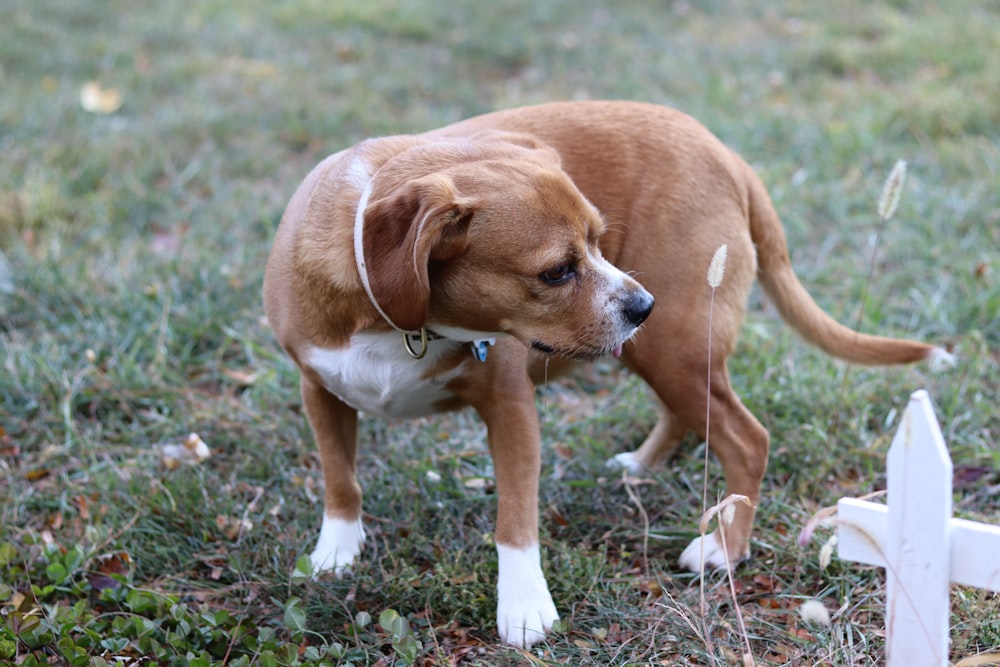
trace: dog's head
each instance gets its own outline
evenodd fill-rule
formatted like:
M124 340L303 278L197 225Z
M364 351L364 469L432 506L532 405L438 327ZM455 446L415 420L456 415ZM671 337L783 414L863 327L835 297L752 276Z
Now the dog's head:
M424 327L454 336L468 332L470 339L493 333L509 334L543 352L582 358L617 352L652 310L653 297L634 280L602 257L597 241L606 228L602 217L560 167L558 154L529 136L492 132L468 138L434 142L408 149L385 164L374 176L363 214L363 252L372 296L389 319L400 328L414 330Z

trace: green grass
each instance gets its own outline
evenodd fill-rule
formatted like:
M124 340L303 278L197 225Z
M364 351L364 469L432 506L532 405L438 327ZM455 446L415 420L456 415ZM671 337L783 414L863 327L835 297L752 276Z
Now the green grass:
M362 421L362 470L369 541L350 579L308 581L295 565L311 549L320 518L321 474L298 398L296 374L262 321L261 272L282 208L304 174L322 157L370 135L423 130L488 110L557 98L629 98L671 104L696 116L760 170L785 221L797 270L820 304L853 325L867 284L863 329L932 340L958 351L958 368L936 376L921 368L849 370L800 344L756 294L731 371L740 395L772 433L773 449L750 562L738 570L738 597L758 664L877 665L883 661L884 580L881 572L837 561L820 569L821 534L802 550L795 537L817 508L885 487L884 457L908 393L925 387L933 397L957 470L955 511L963 517L1000 524L1000 134L1000 12L994 2L971 0L957 9L921 1L814 3L784 0L756 10L734 0L704 2L405 2L85 3L0 0L0 444L0 662L94 664L146 657L158 664L600 664L709 664L696 581L675 566L698 521L703 452L697 442L634 488L634 500L602 461L641 442L656 417L643 384L605 364L540 392L543 426L542 542L549 579L564 625L527 654L496 644L492 483L483 429L470 412L403 424ZM1000 647L1000 600L992 593L962 589L952 595L952 660ZM723 581L710 577L708 624L720 664L741 650L732 602ZM883 229L870 284L876 204L883 180L898 158L910 162L900 209ZM205 463L167 470L159 452L194 431L213 449ZM111 116L83 112L78 91L90 79L123 92L125 105ZM836 612L830 629L803 624L794 610L811 597Z

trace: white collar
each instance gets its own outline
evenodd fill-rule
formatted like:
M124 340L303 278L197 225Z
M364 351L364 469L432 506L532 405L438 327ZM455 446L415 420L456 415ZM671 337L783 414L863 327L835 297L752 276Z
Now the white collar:
M364 254L363 240L364 224L364 214L373 189L373 177L367 181L358 201L354 224L354 253L357 269L364 289L370 301L384 320L395 329L405 334L410 333L419 334L419 332L408 331L396 325L379 304L372 289Z
M420 359L426 354L428 341L445 338L422 327L419 331L409 331L398 326L379 305L372 288L364 253L363 239L364 229L364 214L373 189L374 174L366 183L359 198L356 210L354 224L354 255L357 269L364 289L371 303L386 323L403 334L404 347L410 355L416 359ZM495 343L495 338L476 339L469 343L473 356L480 361L485 361L489 347ZM420 341L421 348L415 351L412 346L413 340Z

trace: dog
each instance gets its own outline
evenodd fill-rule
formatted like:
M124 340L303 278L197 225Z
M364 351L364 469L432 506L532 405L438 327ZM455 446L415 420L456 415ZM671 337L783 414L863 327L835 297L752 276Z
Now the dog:
M747 558L753 519L768 458L769 434L733 393L725 361L734 350L752 282L757 278L783 318L807 341L843 361L878 365L947 360L948 352L926 343L860 334L832 320L810 297L792 270L782 226L762 182L747 164L694 119L678 111L646 103L593 101L553 103L490 113L425 133L371 139L326 158L310 172L292 197L281 220L266 267L263 292L267 319L280 343L300 369L302 402L319 450L325 487L323 521L311 561L315 572L345 573L363 547L362 492L356 476L358 412L394 420L472 406L485 423L496 472L497 625L501 639L524 648L539 642L559 617L541 567L538 534L540 435L534 397L536 384L588 359L612 355L645 380L660 400L661 418L638 450L615 459L635 471L667 458L690 430L704 437L710 374L710 447L723 468L727 493L748 496L726 527L694 540L679 558L687 569L715 568ZM711 301L705 271L721 245L728 246L724 278ZM710 356L708 348L709 302L714 303Z

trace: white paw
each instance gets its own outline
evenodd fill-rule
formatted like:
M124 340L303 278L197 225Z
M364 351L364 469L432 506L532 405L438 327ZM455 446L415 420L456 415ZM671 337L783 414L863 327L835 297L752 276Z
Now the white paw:
M364 530L360 518L354 521L347 521L324 516L317 544L310 557L314 577L332 569L337 577L349 573L349 567L359 553L364 541Z
M621 452L610 459L604 464L607 469L616 471L624 469L631 475L637 475L646 470L646 466L637 459L634 452Z
M709 571L725 568L727 559L716 529L707 535L696 538L685 548L679 559L679 564L684 568L693 572ZM733 565L749 556L748 552L731 564Z
M714 531L708 535L696 537L684 550L679 558L679 563L683 568L696 573L704 570L708 571L725 567L725 553L717 539Z
M540 565L539 545L521 549L498 544L498 587L497 624L500 637L505 642L525 649L544 639L545 634L559 618Z

